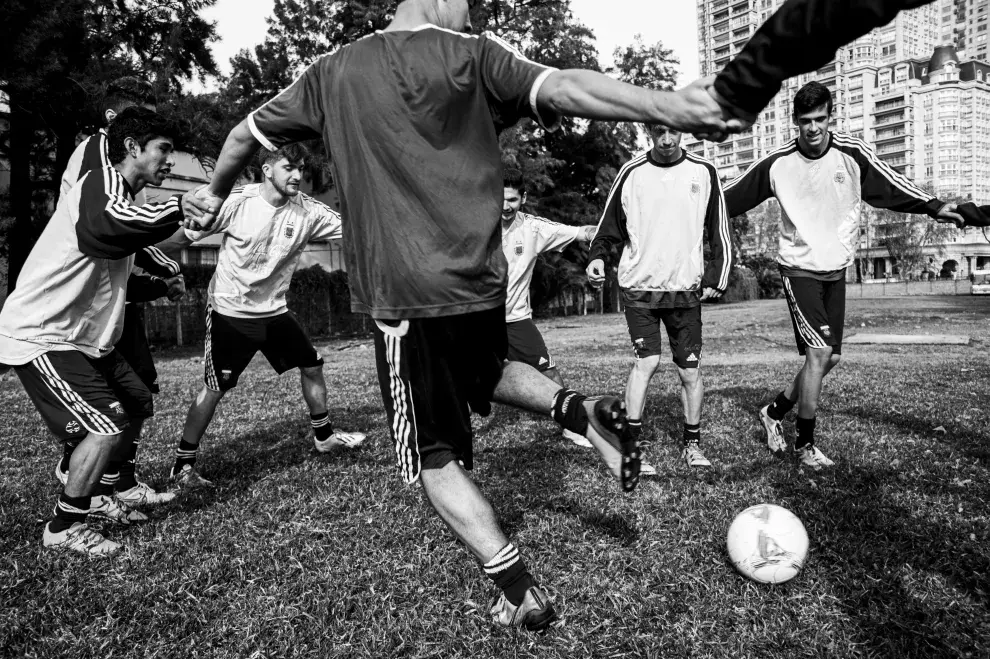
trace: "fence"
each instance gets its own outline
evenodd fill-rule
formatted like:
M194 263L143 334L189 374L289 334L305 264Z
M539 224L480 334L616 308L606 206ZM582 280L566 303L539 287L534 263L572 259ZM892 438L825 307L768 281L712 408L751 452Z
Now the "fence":
M898 296L955 295L969 295L973 293L973 284L968 279L952 280L933 280L924 281L906 281L876 282L857 284L847 283L847 298L874 298Z

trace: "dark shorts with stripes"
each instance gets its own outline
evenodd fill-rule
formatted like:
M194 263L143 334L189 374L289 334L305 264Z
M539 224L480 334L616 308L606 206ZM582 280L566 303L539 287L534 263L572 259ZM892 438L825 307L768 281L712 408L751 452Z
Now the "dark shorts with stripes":
M379 381L401 475L407 483L415 483L423 469L438 469L458 459L469 471L473 466L473 448L470 413L490 414L493 392L501 377L503 363L508 353L504 305L491 310L454 316L396 321L376 321L374 336Z
M508 342L508 349L507 360L525 363L542 372L556 367L556 364L546 345L541 333L532 319L526 319L517 321L506 323Z
M278 375L294 368L306 368L322 366L324 362L294 315L290 312L267 318L239 318L219 314L208 305L204 363L204 381L207 387L215 391L226 391L235 387L240 376L258 351L262 352Z
M781 275L793 326L798 350L801 355L805 354L808 347L815 348L832 348L832 353L836 355L841 354L845 309L846 286L844 278L837 281L825 281L810 277L787 276Z
M81 440L88 434L115 435L123 431L131 421L151 417L154 411L151 392L116 349L104 357L91 358L78 351L50 351L23 365L14 368L29 396L51 432L64 441Z
M702 332L703 324L700 304L690 308L664 308L656 309L625 306L625 315L630 336L637 359L662 355L662 344L661 325L665 329L670 347L673 362L682 369L694 369L699 367L703 348Z

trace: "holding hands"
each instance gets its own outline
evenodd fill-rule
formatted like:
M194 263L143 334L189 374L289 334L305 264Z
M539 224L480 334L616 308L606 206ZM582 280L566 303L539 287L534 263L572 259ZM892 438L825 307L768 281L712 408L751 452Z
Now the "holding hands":
M207 185L203 185L193 191L182 196L181 205L184 217L182 223L183 228L198 231L208 229L213 223L218 215L224 199L210 192Z

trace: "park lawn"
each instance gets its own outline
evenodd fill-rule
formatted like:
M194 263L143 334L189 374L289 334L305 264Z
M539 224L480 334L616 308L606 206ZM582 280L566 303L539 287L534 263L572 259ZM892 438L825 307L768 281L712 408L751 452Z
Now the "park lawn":
M295 375L277 377L257 358L221 410L202 447L199 467L219 487L152 510L149 524L107 532L128 547L121 557L97 559L40 550L41 531L58 491L51 470L60 453L11 372L0 381L0 612L0 657L990 657L990 358L990 299L958 297L850 300L846 332L963 333L974 338L968 346L846 346L843 363L827 381L819 421L819 445L838 465L819 474L771 457L763 447L756 413L800 366L783 300L705 307L704 373L707 390L702 439L715 468L694 474L679 462L680 401L669 362L654 381L646 413L646 429L658 440L650 455L660 474L624 496L591 452L571 446L549 420L502 408L477 423L476 476L529 565L554 598L562 620L543 635L496 628L486 615L497 590L427 506L419 489L404 486L397 475L380 400L370 340L322 343L334 417L340 427L369 431L367 446L348 454L316 454ZM724 548L726 528L739 510L762 501L784 505L803 519L812 542L806 569L789 584L768 587L744 580L729 565ZM621 314L539 321L567 382L584 391L621 393L633 357ZM191 352L159 354L162 391L141 447L143 478L162 487L189 401L200 385L202 364Z

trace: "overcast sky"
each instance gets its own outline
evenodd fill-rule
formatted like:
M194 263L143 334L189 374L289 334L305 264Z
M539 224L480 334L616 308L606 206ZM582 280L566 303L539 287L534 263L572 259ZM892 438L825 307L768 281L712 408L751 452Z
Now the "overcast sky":
M696 12L694 0L571 0L572 11L577 19L592 29L597 37L597 46L605 66L611 63L611 55L615 47L631 43L635 34L642 34L647 43L662 41L665 47L672 49L681 61L679 85L686 84L698 76ZM223 72L229 73L229 59L242 48L250 48L262 42L267 30L265 19L271 15L274 0L218 0L217 4L203 13L208 19L216 21L221 40L213 46L215 57Z

